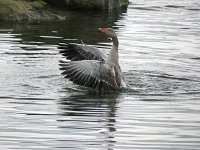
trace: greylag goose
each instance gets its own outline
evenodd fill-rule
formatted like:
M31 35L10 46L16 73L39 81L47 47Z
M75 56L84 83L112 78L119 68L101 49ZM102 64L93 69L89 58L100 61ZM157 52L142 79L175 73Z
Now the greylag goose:
M117 36L112 28L99 28L99 31L105 33L107 36L112 38L113 44L108 56L98 49L89 46L76 44L70 44L60 43L59 45L59 49L61 49L60 53L67 59L72 60L70 61L65 61L61 60L59 65L61 66L62 74L71 81L76 84L87 87L100 90L104 89L105 90L117 90L125 88L126 86L123 75L119 63L118 49L118 45L119 45Z

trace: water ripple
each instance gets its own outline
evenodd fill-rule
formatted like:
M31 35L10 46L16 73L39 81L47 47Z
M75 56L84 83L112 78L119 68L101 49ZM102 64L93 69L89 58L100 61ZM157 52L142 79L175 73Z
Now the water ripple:
M73 19L64 22L20 25L14 24L0 24L0 113L1 122L0 127L0 149L41 149L56 150L60 149L103 150L124 150L128 149L157 150L198 150L200 146L200 105L199 101L200 95L200 78L199 63L200 55L199 50L200 46L199 33L199 0L184 1L178 0L162 1L158 0L148 1L144 0L136 1L131 0L128 9L110 12L95 12L84 11L80 13L73 11ZM128 88L122 91L97 91L75 85L61 77L58 62L62 57L58 52L57 46L59 42L76 43L84 43L100 49L108 53L112 45L111 41L97 31L97 27L114 27L119 38L119 55L121 67L124 73Z

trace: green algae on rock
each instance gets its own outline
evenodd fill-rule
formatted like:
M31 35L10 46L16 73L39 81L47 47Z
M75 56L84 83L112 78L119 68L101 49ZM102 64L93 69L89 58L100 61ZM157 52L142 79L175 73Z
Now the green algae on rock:
M43 21L59 19L64 19L64 17L62 17L54 13L48 9L47 8L49 7L47 3L41 0L34 1L22 0L1 0L0 3L0 20L9 21L26 22L37 21Z

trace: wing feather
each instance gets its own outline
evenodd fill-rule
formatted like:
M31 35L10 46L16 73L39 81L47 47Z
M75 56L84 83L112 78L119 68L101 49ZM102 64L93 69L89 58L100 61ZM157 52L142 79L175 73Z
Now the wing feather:
M94 60L105 61L107 57L103 52L98 49L95 48L90 46L83 45L77 44L73 44L59 43L59 47L58 48L60 49L60 53L67 59L74 61L83 60Z
M69 61L71 62L64 61L60 61L61 70L63 71L62 74L71 81L76 84L92 88L96 89L115 90L120 88L116 83L116 79L114 71L114 67L111 66L102 61L92 60L83 60L81 61Z

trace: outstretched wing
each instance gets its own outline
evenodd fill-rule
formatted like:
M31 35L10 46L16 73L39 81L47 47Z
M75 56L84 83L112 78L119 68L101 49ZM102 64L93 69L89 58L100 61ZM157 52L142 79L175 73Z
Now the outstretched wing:
M119 89L120 87L117 85L116 80L115 72L114 67L111 66L102 61L92 60L84 60L80 61L60 61L61 70L63 70L62 74L66 76L64 77L67 78L74 83L87 87L93 88L96 89L115 90Z
M105 60L107 57L103 52L98 49L94 48L90 46L83 45L77 44L72 44L60 43L58 48L61 49L60 53L68 59L73 61L84 60L94 60L105 61Z

